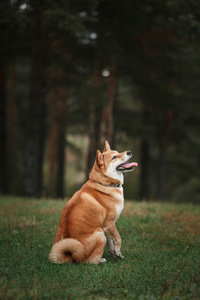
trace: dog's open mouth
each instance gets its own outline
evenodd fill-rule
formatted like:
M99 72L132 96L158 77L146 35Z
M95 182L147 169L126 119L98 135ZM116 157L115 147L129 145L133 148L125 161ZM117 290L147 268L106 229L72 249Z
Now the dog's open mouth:
M125 171L123 172L127 171L130 171L134 169L134 167L137 167L138 165L138 163L137 162L133 162L131 163L125 163L120 165L115 169L118 169L116 170L121 172Z

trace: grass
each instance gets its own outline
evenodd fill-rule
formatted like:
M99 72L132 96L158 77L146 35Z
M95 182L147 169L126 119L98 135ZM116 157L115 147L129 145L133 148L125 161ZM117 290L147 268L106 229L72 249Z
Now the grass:
M108 263L99 265L66 264L61 266L48 263L48 256L58 224L61 212L66 202L60 201L32 200L17 198L0 197L0 227L1 231L0 250L0 299L117 299L137 299L141 300L152 299L200 299L200 207L186 204L177 205L171 204L127 202L122 215L117 223L117 227L122 237L122 252L125 257L125 260L115 260L105 251L105 257Z

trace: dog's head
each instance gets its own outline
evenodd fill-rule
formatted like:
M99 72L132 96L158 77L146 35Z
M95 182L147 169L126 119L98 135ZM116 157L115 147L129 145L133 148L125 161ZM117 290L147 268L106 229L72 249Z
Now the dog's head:
M118 181L122 184L123 184L123 173L131 171L138 165L136 162L128 163L126 162L131 158L132 154L130 150L120 153L114 150L111 150L109 143L106 140L105 144L105 148L102 154L98 149L97 152L96 159L96 163L100 169L103 174L104 175L108 177Z

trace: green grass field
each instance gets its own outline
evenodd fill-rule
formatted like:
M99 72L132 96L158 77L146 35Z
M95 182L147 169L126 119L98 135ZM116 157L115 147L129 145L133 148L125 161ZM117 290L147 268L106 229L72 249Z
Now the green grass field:
M124 260L117 260L111 257L105 250L105 256L107 263L99 265L68 264L62 265L55 265L48 262L48 256L57 228L62 208L66 205L64 201L29 200L20 198L14 198L0 197L0 228L1 232L0 239L0 299L114 299L137 299L141 300L150 299L200 299L200 207L186 204L171 204L126 202L124 210L116 226L122 237L122 254L126 256Z

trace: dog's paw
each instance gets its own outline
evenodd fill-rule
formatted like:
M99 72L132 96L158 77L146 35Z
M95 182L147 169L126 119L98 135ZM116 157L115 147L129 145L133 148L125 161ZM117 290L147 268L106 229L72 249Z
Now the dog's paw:
M108 261L104 258L101 258L100 263L104 263Z
M115 257L120 259L124 259L124 256L120 253L122 252L116 253L115 251Z

